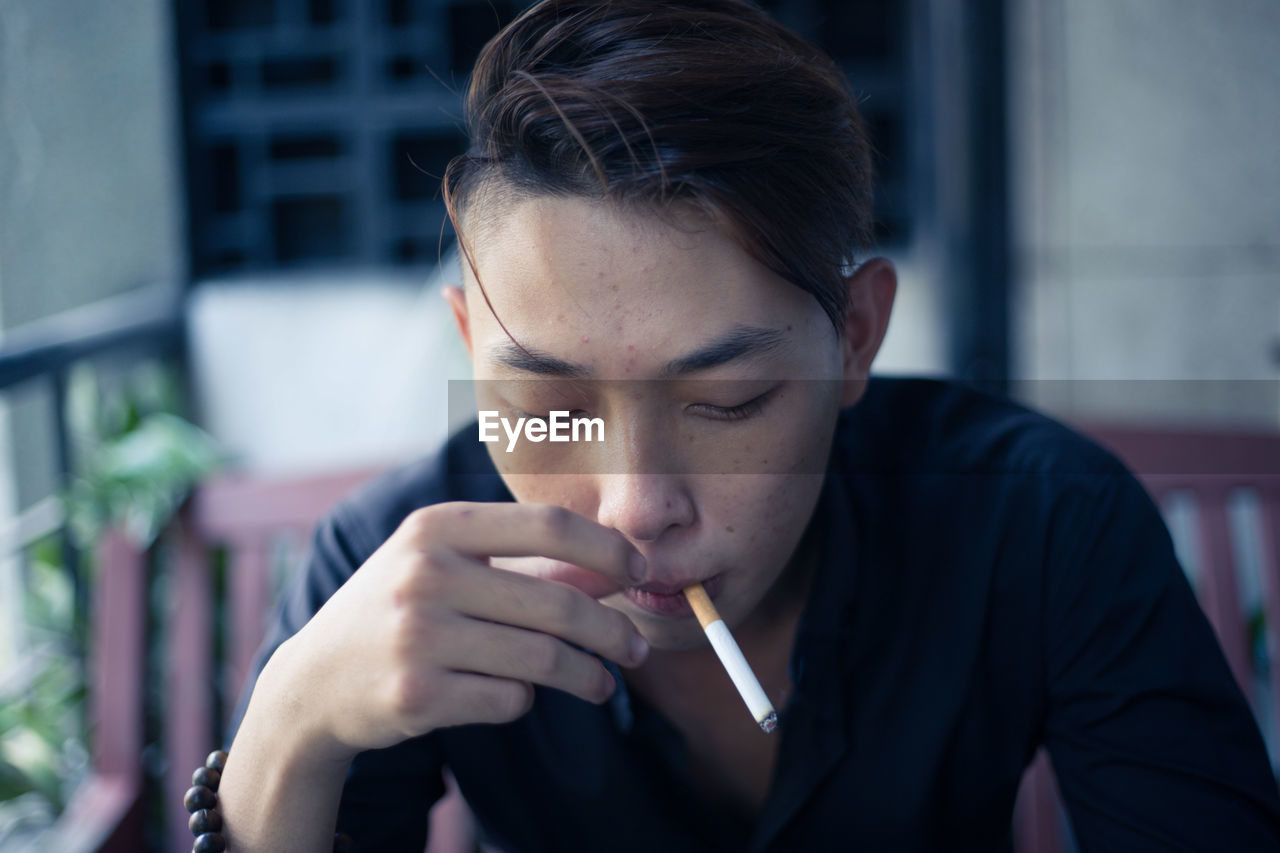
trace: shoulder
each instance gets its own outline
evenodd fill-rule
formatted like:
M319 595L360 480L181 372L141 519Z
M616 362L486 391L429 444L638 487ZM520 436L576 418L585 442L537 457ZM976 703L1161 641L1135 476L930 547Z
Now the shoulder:
M1113 454L1073 428L1010 400L943 380L874 379L859 404L842 414L832 465L853 478L851 491L881 529L912 540L925 528L937 542L985 556L972 564L997 565L996 554L1017 555L1007 568L1021 577L1031 565L1041 565L1048 574L1079 572L1090 559L1120 553L1126 529L1147 548L1165 549L1167 535L1159 513L1143 487Z
M941 379L873 378L861 402L842 413L837 435L837 450L850 466L860 470L928 474L1125 475L1124 466L1108 451L1069 426L1008 399Z
M481 446L469 437L475 431L473 425L459 430L435 453L382 474L344 498L330 513L323 524L340 533L357 559L361 561L379 547L414 510L435 504L452 501L508 501L512 499Z

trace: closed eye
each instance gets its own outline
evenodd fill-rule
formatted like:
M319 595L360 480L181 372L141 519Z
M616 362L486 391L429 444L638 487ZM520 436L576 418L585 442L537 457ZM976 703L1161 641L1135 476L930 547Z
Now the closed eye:
M514 406L510 406L510 410L519 418L532 419L547 421L551 420L552 415L551 411L539 413L530 413L522 410ZM590 413L581 409L575 409L569 411L567 416L570 421L576 420L590 418Z
M766 403L776 389L770 389L762 394L743 403L726 407L709 404L693 404L686 410L714 420L731 421L744 420L759 415L763 410Z

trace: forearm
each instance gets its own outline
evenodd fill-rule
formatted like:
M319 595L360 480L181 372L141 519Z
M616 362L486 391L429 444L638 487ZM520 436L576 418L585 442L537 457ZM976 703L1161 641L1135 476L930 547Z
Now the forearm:
M332 849L338 805L350 760L318 743L305 722L301 698L283 689L279 654L264 668L229 753L218 791L229 850L245 853L272 851L276 853L327 853Z

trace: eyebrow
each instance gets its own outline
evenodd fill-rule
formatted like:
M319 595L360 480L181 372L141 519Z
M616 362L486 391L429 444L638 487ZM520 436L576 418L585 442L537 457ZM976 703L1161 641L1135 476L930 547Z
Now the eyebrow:
M709 369L739 359L760 357L782 346L787 338L778 330L754 326L736 325L724 334L696 350L669 361L660 368L659 375L665 379ZM513 369L536 375L566 378L587 378L591 372L586 366L566 361L534 348L519 346L510 340L490 348L490 357L495 362Z
M664 377L674 377L712 368L738 359L759 357L782 346L786 339L784 334L778 330L760 327L737 325L723 335L697 350L667 362L659 372Z

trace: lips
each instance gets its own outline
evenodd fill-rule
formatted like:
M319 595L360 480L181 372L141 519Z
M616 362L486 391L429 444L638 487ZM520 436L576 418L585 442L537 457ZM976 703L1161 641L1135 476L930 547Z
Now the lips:
M634 587L637 591L658 595L673 595L681 593L684 589L693 584L699 582L696 578L686 581L671 583L650 583L644 584Z
M715 598L723 584L724 575L720 573L701 580L693 579L677 582L652 582L634 587L629 587L624 590L625 597L641 608L653 614L673 618L684 618L693 616L693 610L682 593L684 589L695 583L701 582L710 597Z

